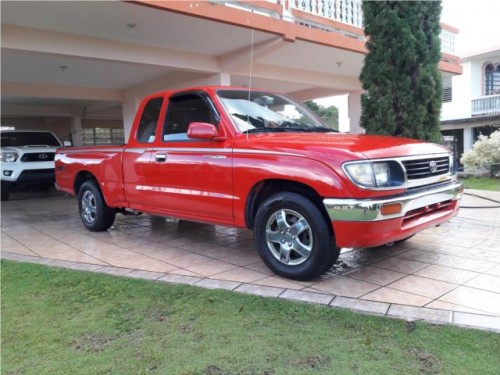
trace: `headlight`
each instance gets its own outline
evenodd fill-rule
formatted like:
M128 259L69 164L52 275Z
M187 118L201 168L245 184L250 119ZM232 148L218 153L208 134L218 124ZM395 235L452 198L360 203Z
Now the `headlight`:
M346 171L351 178L358 184L364 186L368 186L372 187L375 186L375 178L372 167L371 168L371 163L358 163L354 164L350 164L345 166Z
M18 153L14 152L2 152L1 154L0 161L3 162L15 162L18 158L19 157Z
M353 182L362 187L369 188L376 188L395 187L403 185L405 181L403 169L400 164L395 161L378 161L376 162L358 162L348 163L344 165L344 169Z

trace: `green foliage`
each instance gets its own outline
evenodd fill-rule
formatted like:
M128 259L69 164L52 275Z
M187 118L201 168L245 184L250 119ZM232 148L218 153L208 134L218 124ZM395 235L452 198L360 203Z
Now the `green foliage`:
M326 107L318 104L313 101L307 101L303 103L310 109L314 112L332 127L338 131L339 125L339 117L338 108L334 105Z
M497 130L489 136L479 135L478 140L476 141L471 149L464 153L461 159L461 163L468 169L487 168L492 164L500 163L500 130Z
M427 324L418 322L409 327L406 322L387 318L366 316L343 310L276 299L245 295L232 292L166 284L6 261L2 261L1 283L2 293L2 374L71 375L86 374L168 374L259 375L290 374L491 374L498 373L498 349L500 334Z
M491 191L495 191L500 192L500 179L481 177L469 177L462 180L463 184L466 189L486 190Z
M368 52L360 77L365 92L362 96L362 105L361 126L365 128L367 133L401 136L439 142L440 138L439 126L442 95L442 86L441 75L438 69L441 54L440 49L440 23L441 1L363 1L363 9Z

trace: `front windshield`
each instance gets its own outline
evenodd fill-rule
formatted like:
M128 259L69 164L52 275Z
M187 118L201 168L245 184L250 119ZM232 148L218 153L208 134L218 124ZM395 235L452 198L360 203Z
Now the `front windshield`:
M269 93L260 91L228 90L218 90L217 94L236 127L242 132L290 131L336 131L326 123L311 113L308 109L289 98L283 95Z
M1 132L1 147L32 146L54 146L59 147L61 146L59 142L52 133L46 132L28 132L25 131L21 132Z

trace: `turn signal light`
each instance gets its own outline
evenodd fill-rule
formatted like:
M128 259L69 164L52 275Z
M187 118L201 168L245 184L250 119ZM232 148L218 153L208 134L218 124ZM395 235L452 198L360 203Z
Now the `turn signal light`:
M392 204L388 204L382 205L380 211L382 215L391 215L400 213L402 209L401 203L390 203Z

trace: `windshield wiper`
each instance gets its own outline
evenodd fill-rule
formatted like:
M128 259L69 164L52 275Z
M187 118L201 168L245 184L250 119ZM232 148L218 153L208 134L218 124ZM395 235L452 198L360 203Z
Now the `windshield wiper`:
M330 132L340 132L337 130L332 128L326 127L309 127L311 128L303 129L299 129L305 132L319 132L323 133Z
M327 127L317 127L309 126L305 124L297 122L285 121L280 124L280 127L285 127L285 128L297 131L306 132L338 132L337 130Z
M249 129L245 131L242 132L245 133L263 133L270 132L268 133L277 132L285 132L290 131L293 129L281 128L269 128L263 127L265 128L259 128Z

